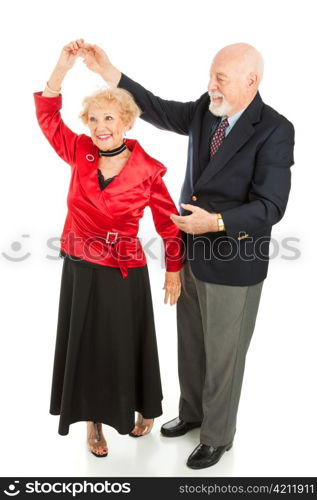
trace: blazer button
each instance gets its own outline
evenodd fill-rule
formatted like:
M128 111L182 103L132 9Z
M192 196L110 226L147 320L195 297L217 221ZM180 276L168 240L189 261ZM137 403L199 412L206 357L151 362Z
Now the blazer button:
M192 201L197 201L197 197L194 195L191 197Z

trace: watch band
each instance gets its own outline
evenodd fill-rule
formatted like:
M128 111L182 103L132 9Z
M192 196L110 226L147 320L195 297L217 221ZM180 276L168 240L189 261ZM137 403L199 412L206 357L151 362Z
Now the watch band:
M218 229L220 231L224 231L225 228L224 223L222 217L223 216L219 213L215 214L217 215L217 219Z

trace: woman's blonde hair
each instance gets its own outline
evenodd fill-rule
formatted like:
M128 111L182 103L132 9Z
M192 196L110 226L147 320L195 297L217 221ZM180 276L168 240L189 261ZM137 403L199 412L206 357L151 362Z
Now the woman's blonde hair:
M120 116L127 126L128 130L132 128L137 117L140 117L141 111L135 102L133 96L126 90L114 87L112 88L100 89L89 96L85 97L82 104L83 108L79 116L86 126L88 122L88 113L90 105L95 105L101 109L107 102L114 102L118 107Z

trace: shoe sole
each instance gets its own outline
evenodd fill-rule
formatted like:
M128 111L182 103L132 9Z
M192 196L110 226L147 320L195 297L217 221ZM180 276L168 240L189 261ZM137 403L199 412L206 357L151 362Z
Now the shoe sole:
M90 450L89 449L90 453L91 453L95 456L99 458L107 457L108 456L108 452L105 454L98 454Z

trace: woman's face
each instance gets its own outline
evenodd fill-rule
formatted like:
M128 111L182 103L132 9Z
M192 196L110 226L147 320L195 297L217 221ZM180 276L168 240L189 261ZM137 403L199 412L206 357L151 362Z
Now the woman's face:
M105 151L114 149L122 145L124 133L127 127L126 123L121 118L118 107L114 102L108 102L101 108L91 104L88 110L88 125L93 143L100 149Z

